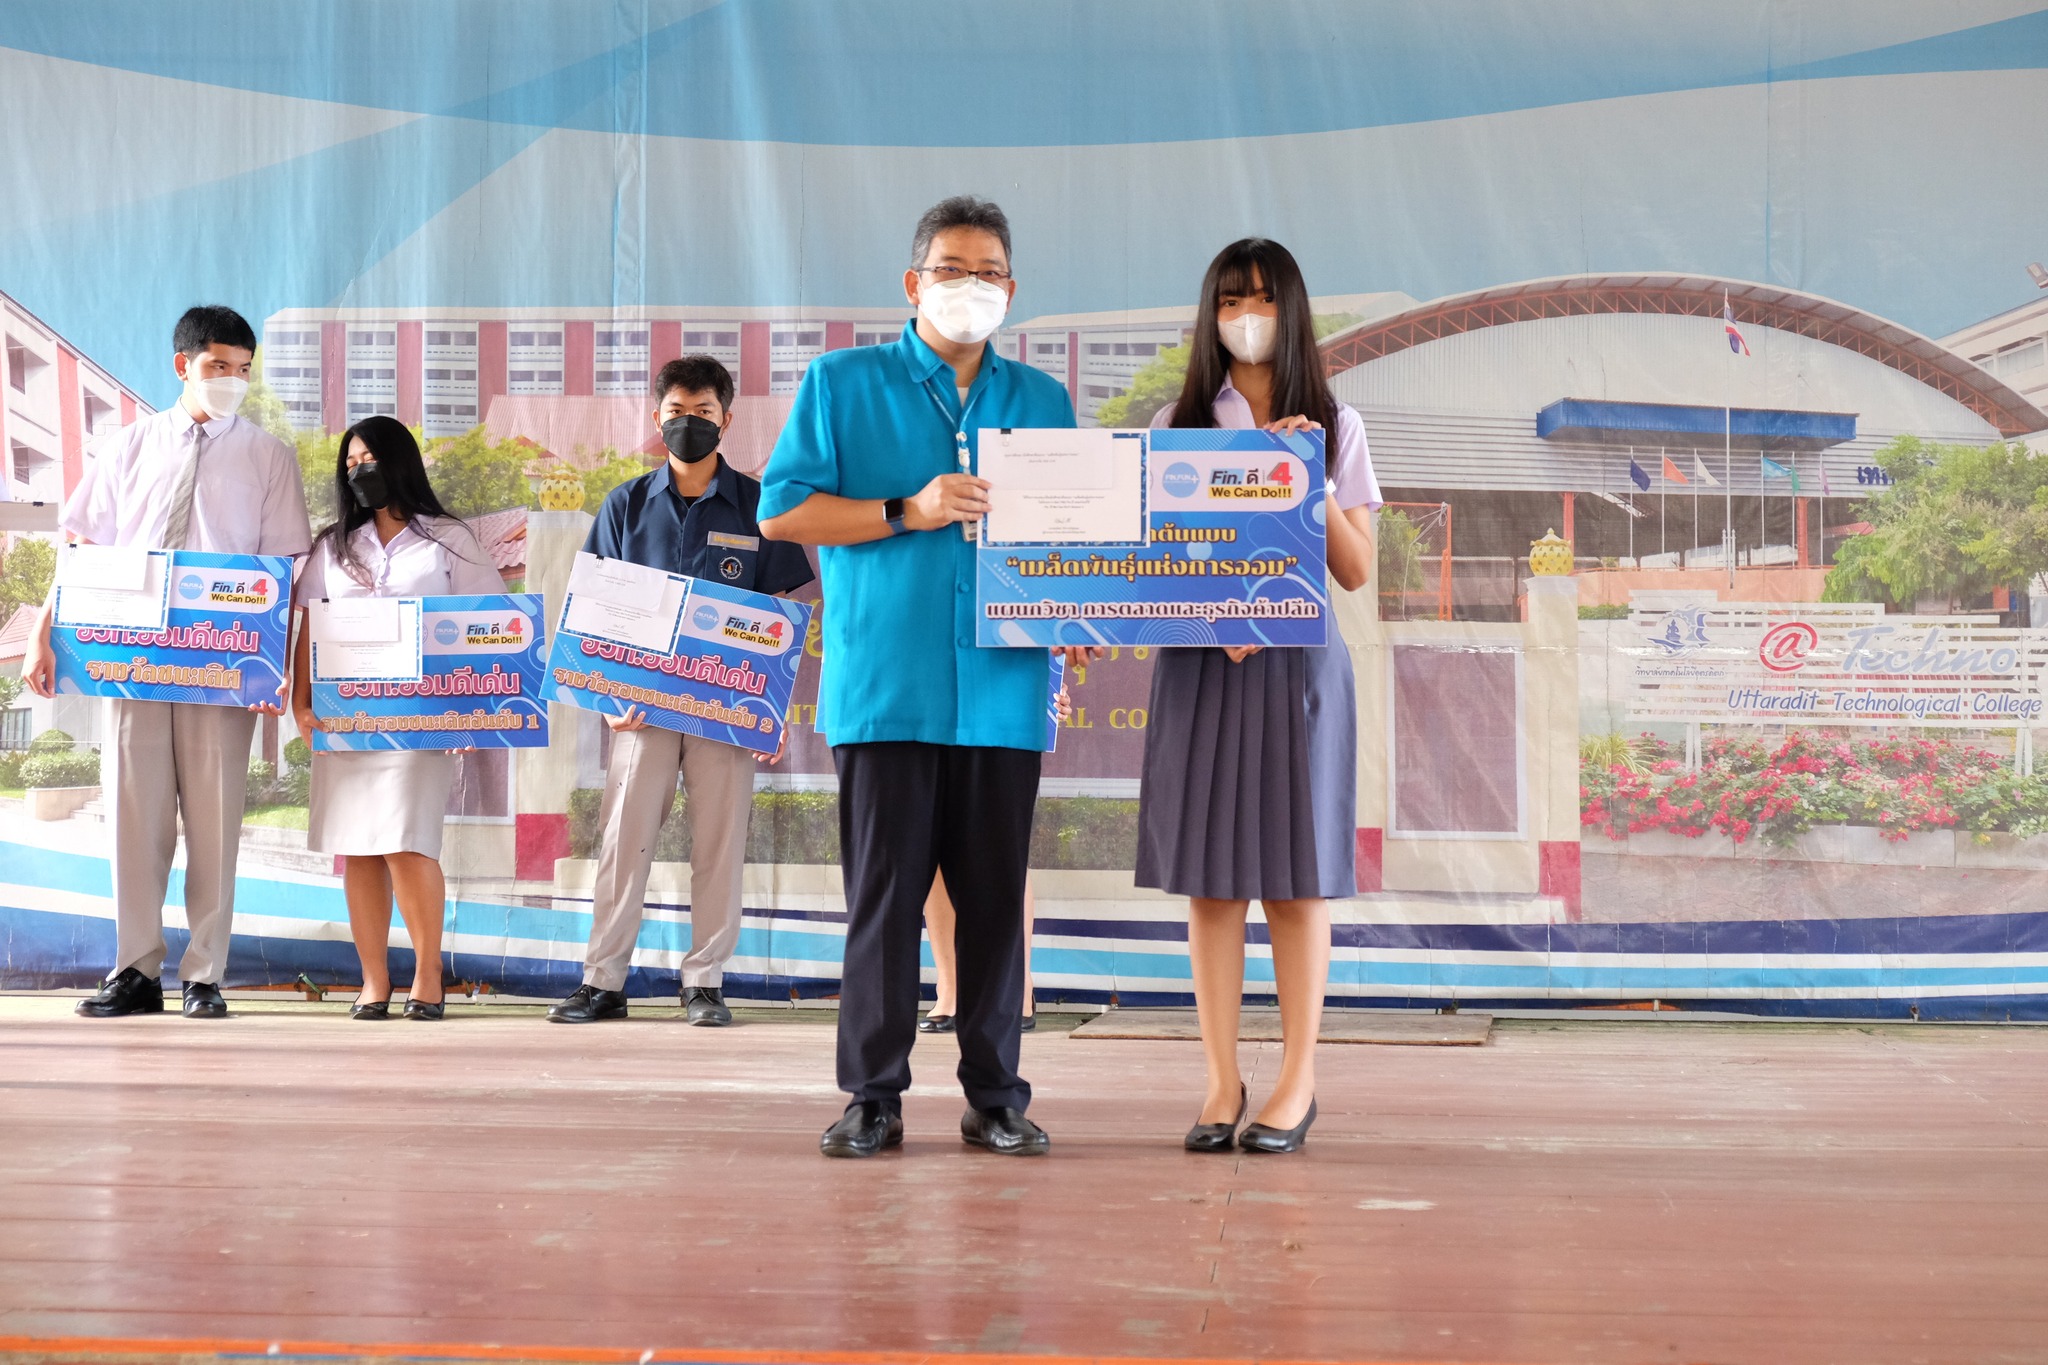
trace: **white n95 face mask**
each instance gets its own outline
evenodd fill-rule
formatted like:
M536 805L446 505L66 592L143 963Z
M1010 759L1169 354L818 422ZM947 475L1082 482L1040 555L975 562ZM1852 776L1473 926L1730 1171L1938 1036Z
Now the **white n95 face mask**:
M1259 314L1246 313L1218 324L1219 337L1226 350L1238 361L1248 364L1264 364L1273 357L1277 340L1277 319Z
M918 312L945 338L959 344L973 344L983 341L997 329L1007 312L1009 296L1001 287L976 278L967 278L948 283L927 285L920 290Z
M248 380L230 376L191 381L191 387L201 406L210 417L217 420L232 415L237 412L249 388Z

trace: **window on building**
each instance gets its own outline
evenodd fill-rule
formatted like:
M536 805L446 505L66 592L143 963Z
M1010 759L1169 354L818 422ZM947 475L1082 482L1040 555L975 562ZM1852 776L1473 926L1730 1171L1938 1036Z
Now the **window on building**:
M30 381L38 372L47 367L48 362L25 344L9 336L6 342L7 379L10 387L19 392L26 392Z
M31 708L21 707L0 711L0 750L25 750L30 745L33 714Z
M885 344L894 339L891 333L875 331L856 331L854 338L854 346L867 346Z
M363 347L390 346L395 344L395 331L382 331L364 330L347 332L348 345Z
M529 370L509 370L507 376L508 382L513 384L526 383L531 383L535 381L535 371Z
M426 368L424 372L424 378L429 381L445 381L451 379L453 373L447 368Z
M454 372L454 379L459 382L475 382L478 373L473 369L461 369Z
M96 434L114 425L117 419L117 408L113 402L86 388L82 393L82 404L85 430L90 434Z
M771 384L795 384L801 381L801 371L795 370L776 370L771 372Z
M1113 386L1097 385L1086 385L1083 390L1086 397L1100 399L1108 399L1116 396L1122 391Z
M460 416L474 417L478 410L475 404L456 404L454 408L454 415Z
M739 343L739 335L736 331L704 330L683 332L683 343L685 347L695 349L736 347Z
M1064 356L1066 352L1066 343L1061 342L1057 343L1034 343L1032 348L1034 355L1047 356Z
M780 348L813 348L822 346L824 334L820 331L780 331L771 333L771 345Z
M468 347L476 345L477 334L473 331L433 330L425 332L425 345L435 347Z
M2001 377L2016 375L2039 367L2048 362L2048 339L2032 338L2003 348L1992 356L1990 370Z
M563 378L563 370L541 370L536 372L536 381L542 383L561 383Z
M1093 356L1106 356L1111 354L1111 347L1109 343L1092 342L1087 345L1087 354Z
M265 379L271 379L300 378L304 372L301 367L295 367L276 366L265 368Z
M389 368L371 368L353 367L347 370L347 377L351 380L365 381L394 379L396 370Z
M595 332L595 345L601 347L635 347L649 345L649 333L645 331L631 331L609 330Z

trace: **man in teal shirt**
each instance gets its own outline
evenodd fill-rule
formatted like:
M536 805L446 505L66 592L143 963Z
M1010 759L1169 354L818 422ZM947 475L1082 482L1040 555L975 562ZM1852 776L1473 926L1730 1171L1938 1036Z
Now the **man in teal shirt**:
M1028 851L1052 680L1045 650L976 648L974 526L989 504L972 464L981 428L1073 427L1071 401L1055 379L1000 357L988 343L1014 295L1008 222L996 205L965 195L939 203L920 219L903 287L918 313L895 344L830 352L811 363L762 480L761 534L821 546L824 647L817 724L832 746L840 781L842 859L848 920L838 1037L837 1080L853 1101L820 1141L827 1156L868 1156L898 1142L918 1006L922 907L936 871L942 871L957 910L959 1078L968 1101L962 1138L997 1152L1032 1155L1048 1150L1047 1135L1025 1116L1031 1089L1017 1072L1023 981L1022 909Z

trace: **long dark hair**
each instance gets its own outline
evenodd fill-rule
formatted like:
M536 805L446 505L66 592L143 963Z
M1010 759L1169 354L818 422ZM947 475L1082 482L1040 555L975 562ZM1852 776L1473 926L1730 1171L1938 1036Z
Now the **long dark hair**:
M1183 389L1174 407L1170 425L1177 428L1207 428L1215 426L1214 402L1229 375L1231 357L1220 341L1217 320L1219 301L1224 294L1243 296L1255 293L1255 271L1276 304L1276 343L1272 361L1274 377L1270 416L1275 419L1299 415L1321 424L1328 442L1334 442L1338 404L1330 391L1315 337L1308 291L1296 260L1284 246L1266 238L1246 238L1226 246L1209 265L1202 284Z
M331 539L336 560L351 578L366 585L370 580L369 570L356 557L352 543L353 532L375 518L375 510L361 506L354 497L348 482L348 453L355 439L360 439L379 467L387 492L386 506L423 536L437 541L441 538L421 522L422 517L453 519L440 502L427 475L421 450L410 430L392 416L374 414L343 431L337 452L334 485L335 522L320 533L319 540Z

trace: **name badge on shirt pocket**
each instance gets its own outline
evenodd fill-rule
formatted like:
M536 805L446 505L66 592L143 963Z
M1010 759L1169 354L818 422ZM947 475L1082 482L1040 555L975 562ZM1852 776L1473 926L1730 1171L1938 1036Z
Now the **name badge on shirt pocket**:
M754 581L760 543L759 537L718 532L709 532L706 539L711 551L711 563L717 579L733 586L751 589Z

